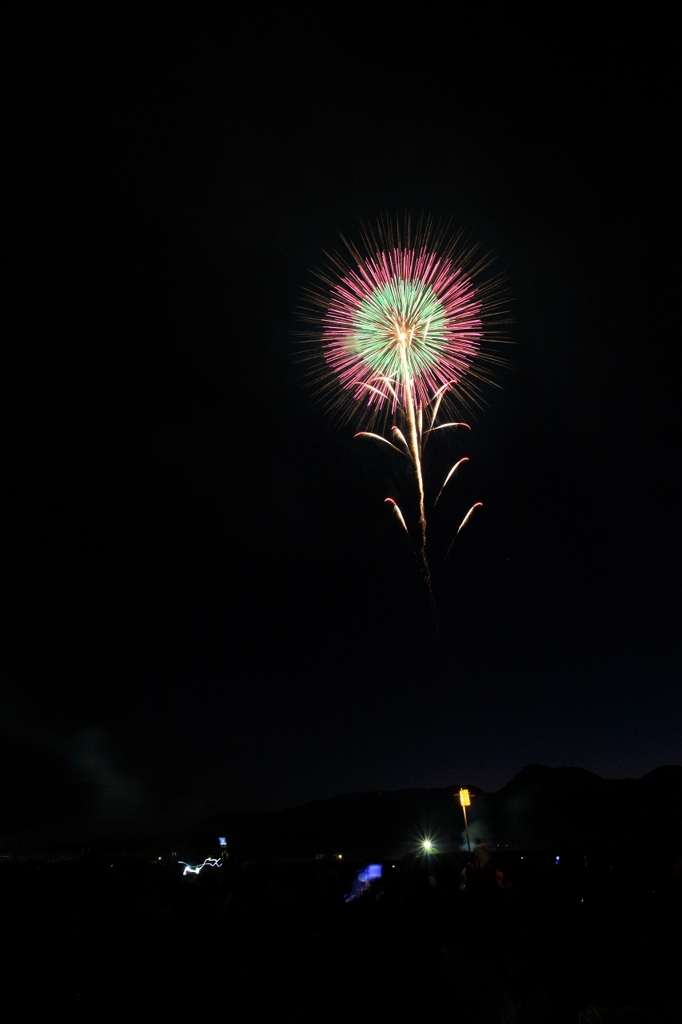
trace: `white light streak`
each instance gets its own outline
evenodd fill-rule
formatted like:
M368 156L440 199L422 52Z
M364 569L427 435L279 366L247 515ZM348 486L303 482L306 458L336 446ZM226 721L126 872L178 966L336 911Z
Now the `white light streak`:
M219 858L207 857L203 863L198 865L192 865L182 861L178 861L179 864L184 864L185 868L183 872L183 876L189 874L196 874L198 875L205 866L218 867L222 866Z

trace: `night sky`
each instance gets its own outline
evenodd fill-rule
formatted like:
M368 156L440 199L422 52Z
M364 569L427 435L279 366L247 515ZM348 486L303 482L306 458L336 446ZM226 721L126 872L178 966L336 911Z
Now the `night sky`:
M200 5L185 17L91 14L85 23L56 22L22 38L13 66L8 129L11 140L3 375L3 650L0 683L3 725L3 790L14 811L50 781L46 816L92 806L99 815L280 807L348 791L468 783L496 790L527 763L578 765L608 777L639 776L660 764L682 763L680 676L679 222L673 154L678 116L671 70L616 48L588 55L532 33L490 38L480 26L472 44L457 24L355 25L332 5L309 20L292 10L273 24L216 18ZM431 629L413 560L383 498L398 487L394 462L353 439L354 427L332 421L305 383L295 341L304 290L342 233L357 240L361 223L407 213L450 221L495 256L509 298L508 361L468 434L439 449L445 471L460 454L472 459L447 498L453 528L474 500L484 502L438 572L439 635Z

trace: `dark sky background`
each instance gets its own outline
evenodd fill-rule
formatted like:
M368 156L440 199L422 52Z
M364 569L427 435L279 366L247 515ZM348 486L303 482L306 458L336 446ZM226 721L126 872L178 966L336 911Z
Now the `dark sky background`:
M9 228L3 383L4 585L2 674L3 790L11 815L73 813L87 800L104 816L165 809L276 808L346 791L469 783L496 790L528 762L581 766L608 777L638 776L661 764L682 762L680 675L679 223L673 153L679 119L669 67L617 49L588 55L531 31L510 37L456 24L355 25L333 5L309 19L290 10L276 23L218 20L199 5L187 16L96 15L25 31L11 71ZM440 637L429 629L412 560L382 498L396 486L393 465L329 419L304 384L293 338L302 291L342 233L357 239L360 222L407 212L449 219L494 255L510 296L509 363L466 436L438 454L445 469L462 453L472 460L448 497L453 525L475 499L485 502L456 545L439 582Z

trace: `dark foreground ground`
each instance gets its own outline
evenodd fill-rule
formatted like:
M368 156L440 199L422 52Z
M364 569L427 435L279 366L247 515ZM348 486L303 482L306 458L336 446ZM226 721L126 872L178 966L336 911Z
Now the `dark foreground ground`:
M358 866L331 862L206 867L199 876L183 876L180 865L118 860L92 853L72 862L0 863L0 893L4 920L6 991L16 989L15 1003L24 1017L45 1007L76 1009L98 1016L111 1010L177 1014L215 1013L287 1021L321 1020L510 1022L655 1021L678 1024L682 1019L681 877L672 853L633 853L614 861L606 856L551 855L534 853L497 855L493 870L472 874L462 890L463 857L455 855L383 863L383 878L357 900L343 902Z

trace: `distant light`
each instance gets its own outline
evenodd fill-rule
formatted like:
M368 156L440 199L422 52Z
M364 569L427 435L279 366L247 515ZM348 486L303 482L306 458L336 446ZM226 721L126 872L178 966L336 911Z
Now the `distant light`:
M468 789L461 788L459 792L459 797L461 807L467 807L471 805L470 793Z
M223 847L227 845L226 837L219 837L219 844L222 848Z
M432 852L434 848L433 843L430 839L426 839L422 841L422 847L425 853Z
M560 856L558 855L556 856L555 857L555 864L557 864L557 866L560 862Z

